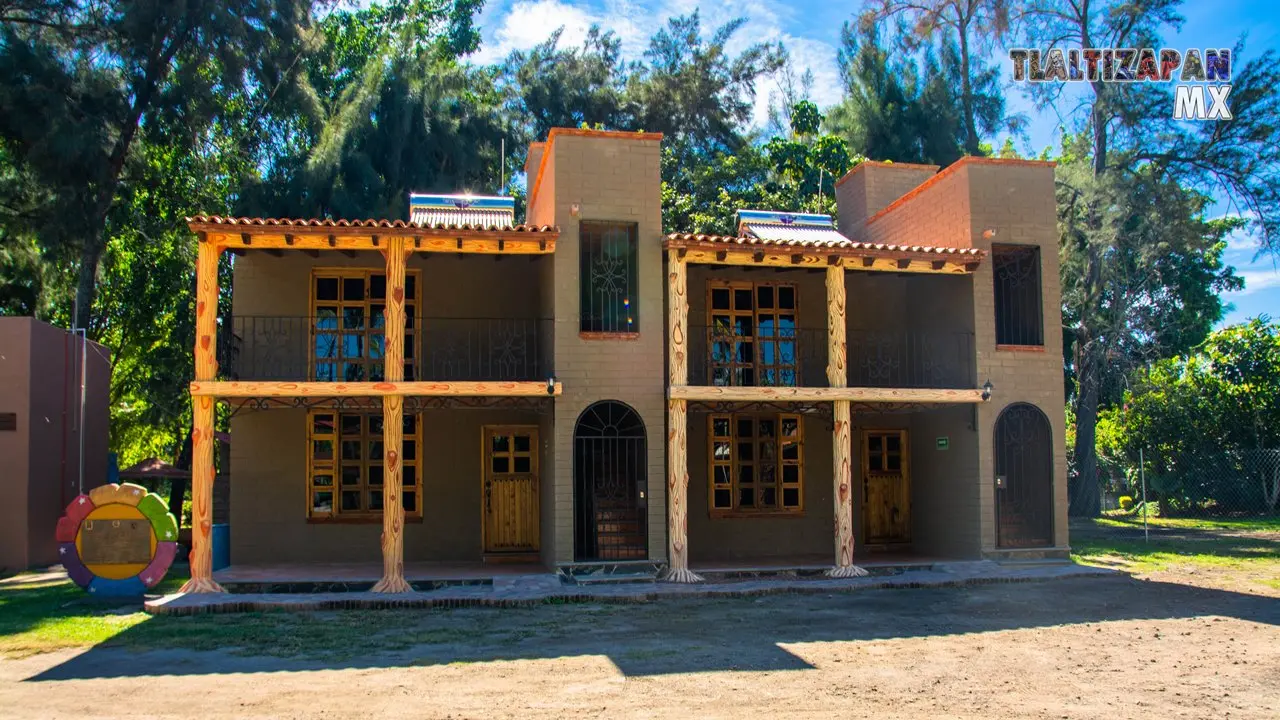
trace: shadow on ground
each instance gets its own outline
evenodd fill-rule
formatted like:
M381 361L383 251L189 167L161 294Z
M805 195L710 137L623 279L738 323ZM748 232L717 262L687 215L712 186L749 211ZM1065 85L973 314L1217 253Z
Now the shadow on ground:
M1036 583L990 585L940 589L878 590L812 595L775 595L756 598L676 600L630 605L550 605L531 608L410 611L279 612L187 617L155 617L67 661L27 679L38 683L75 679L398 667L576 656L605 656L627 677L715 671L791 671L811 669L811 665L787 650L786 644L944 636L1079 624L1221 616L1280 626L1280 600L1260 596L1115 576Z

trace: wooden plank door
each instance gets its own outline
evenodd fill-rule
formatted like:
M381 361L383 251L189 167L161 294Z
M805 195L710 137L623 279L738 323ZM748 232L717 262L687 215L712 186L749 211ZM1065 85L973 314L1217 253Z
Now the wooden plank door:
M862 463L864 485L864 520L867 544L884 544L909 542L911 529L910 502L911 495L908 456L908 438L906 430L867 430L863 432Z
M540 529L538 454L538 426L486 426L484 430L482 502L485 553L535 552L539 549Z

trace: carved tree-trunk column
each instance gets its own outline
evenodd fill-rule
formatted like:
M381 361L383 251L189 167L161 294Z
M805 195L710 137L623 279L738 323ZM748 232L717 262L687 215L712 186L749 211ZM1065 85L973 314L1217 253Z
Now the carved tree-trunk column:
M849 400L834 400L833 405L833 479L835 522L835 565L827 574L832 577L854 577L867 575L865 570L853 564L855 544L852 520L853 514L851 466L851 409ZM841 388L847 387L846 301L845 272L843 266L828 266L826 274L828 334L828 357L827 374L830 387Z
M193 397L192 464L192 546L189 556L190 578L180 590L185 593L225 592L212 578L212 548L211 539L213 488L216 472L214 459L215 400L213 396ZM217 369L216 350L218 298L218 268L220 249L212 239L202 237L197 246L196 277L196 341L194 351L194 373L196 381L212 381L216 379Z
M383 501L384 526L381 541L384 570L382 579L371 590L380 593L403 593L413 590L404 577L403 547L404 511L402 497L403 395L395 394L383 397L383 460L384 464ZM395 385L403 382L405 321L405 296L406 256L404 238L393 237L388 239L386 251L386 288L384 354L384 382Z
M687 525L688 470L687 465L687 401L682 399L668 399L668 435L667 442L668 470L667 495L668 517L669 567L665 580L672 582L690 583L703 580L688 568ZM687 334L688 307L687 294L687 265L677 250L668 250L668 279L669 385L686 385L688 381Z

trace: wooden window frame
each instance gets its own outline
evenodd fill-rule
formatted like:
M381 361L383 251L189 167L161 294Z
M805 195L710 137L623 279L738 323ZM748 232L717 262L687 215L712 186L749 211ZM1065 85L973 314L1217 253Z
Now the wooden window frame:
M797 516L804 515L804 416L793 413L715 413L708 416L708 509L711 518ZM753 470L751 483L741 483L743 467L759 468L771 462L774 467L774 479L770 485L762 481L760 471ZM759 434L761 420L774 421L776 430L773 437ZM754 505L744 507L741 502L742 491L747 484L751 486ZM774 489L776 506L763 506L766 490ZM740 433L742 420L751 420L752 429L749 439ZM772 444L773 460L765 460L761 448L766 444ZM795 434L786 435L783 428L786 421L795 422ZM717 491L728 492L729 504L717 503ZM728 457L717 457L717 445L728 445ZM786 504L786 490L795 490L795 503ZM742 457L740 447L747 444L751 447L749 460ZM795 467L795 481L787 482L787 467ZM717 422L727 423L728 434L717 432ZM794 445L794 457L787 457L786 447Z
M1041 248L1037 245L1013 244L992 244L991 255L993 286L993 323L997 350L1042 351L1045 345L1043 274L1043 264ZM1034 265L1034 287L1021 292L1034 294L1034 298L1024 297L1013 299L1007 295L1013 290L1002 286L1002 270L1010 256L1029 255ZM1019 324L1015 321L1025 313L1027 322ZM1007 337L1001 337L1002 324L1006 329Z
M789 282L757 282L708 279L706 292L708 381L714 386L725 386L717 378L717 370L727 370L728 386L777 387L801 387L800 369L799 290L797 284ZM715 308L714 296L719 289L729 293L729 309ZM737 308L737 291L749 291L751 295L751 310ZM749 361L738 358L734 352L738 343L751 343L751 357ZM727 362L717 358L717 344L729 343L731 359ZM772 317L773 334L761 335L761 317ZM750 333L737 334L739 318L750 319ZM767 290L771 296L772 307L761 308L761 290ZM790 290L791 308L780 308L783 289ZM792 316L789 336L784 334L779 317ZM721 329L714 320L716 316L729 317L728 328ZM790 362L783 362L783 344L790 341ZM766 362L765 346L772 346L773 363ZM750 370L751 382L743 381L744 371ZM790 371L789 383L784 381L784 373Z
M639 302L639 226L638 222L606 219L581 219L579 223L579 336L588 340L630 340L638 336L640 328ZM594 275L592 267L593 259L592 248L601 257L604 253L603 245L606 229L625 228L628 233L628 245L626 259L621 270L624 286L622 304L626 318L617 325L611 325L602 319L597 322L594 314L588 311L596 307L590 299L595 295L595 287L592 282ZM587 237L589 228L596 233L594 226L599 226L599 241L590 246ZM600 308L605 308L603 301Z
M385 283L383 298L373 298L373 277L385 277L385 268L320 267L312 269L309 284L309 306L310 310L307 377L314 382L380 381L385 375L383 359L371 357L375 338L382 338L382 350L385 357ZM404 381L415 380L418 360L416 324L416 309L419 305L421 288L420 272L406 269L406 281L404 351ZM335 300L319 300L317 284L322 279L337 279L339 297ZM340 339L346 335L360 335L363 353L359 357L343 358L344 342ZM363 279L363 300L344 301L345 280ZM323 336L332 336L336 343L331 357L319 357L316 352L318 343ZM361 328L347 328L345 309L358 309L362 311ZM321 308L336 310L333 328L321 328ZM347 378L341 369L348 364L361 366L361 378ZM316 372L321 365L333 365L333 377L319 377ZM376 307L382 307L382 325L374 322ZM375 369L379 371L379 377L372 377Z
M382 523L383 509L372 510L367 508L372 494L386 485L371 483L372 467L382 472L383 462L381 453L373 453L373 443L381 445L384 437L381 431L374 431L375 422L382 423L381 411L343 412L337 409L313 409L307 412L306 459L306 518L310 522ZM423 512L422 471L423 435L421 414L405 413L403 417L413 422L413 431L404 433L403 440L412 444L413 452L404 451L402 461L402 478L413 482L402 482L402 501L408 501L412 492L413 510L405 509L405 519L421 522ZM361 493L361 509L342 511L342 495L344 491ZM344 485L342 475L343 466L361 468L360 482L355 485ZM342 458L343 442L359 442L360 459L346 461ZM360 417L359 435L343 433L343 417ZM316 493L330 493L330 510L324 511L316 509ZM317 432L318 419L326 414L332 418L331 432ZM331 458L318 457L317 442L330 442ZM317 477L329 477L329 484L317 484Z

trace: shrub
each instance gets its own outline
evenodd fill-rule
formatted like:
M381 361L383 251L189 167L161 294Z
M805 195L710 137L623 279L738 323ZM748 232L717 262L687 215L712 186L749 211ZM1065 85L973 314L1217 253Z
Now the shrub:
M1118 499L1120 510L1128 511L1132 509L1134 502L1133 498L1129 496L1122 496Z

